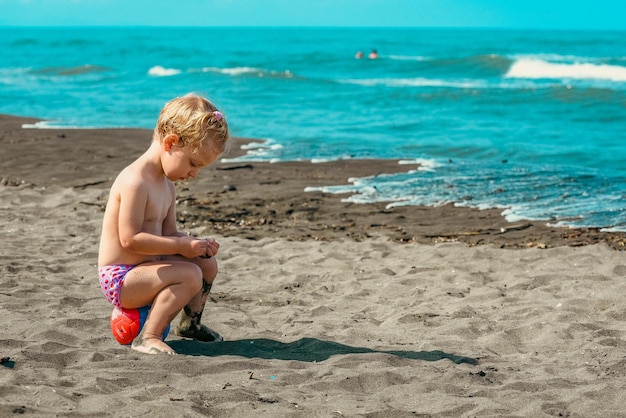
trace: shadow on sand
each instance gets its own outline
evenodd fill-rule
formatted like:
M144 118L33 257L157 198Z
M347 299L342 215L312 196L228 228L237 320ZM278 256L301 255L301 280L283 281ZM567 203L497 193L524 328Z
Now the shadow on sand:
M230 355L252 358L292 360L307 362L317 362L326 360L335 355L374 353L382 353L408 359L431 361L436 361L447 359L457 364L464 364L478 365L478 359L450 354L440 351L417 351L377 350L361 347L355 347L329 341L325 341L314 338L303 338L294 342L286 343L268 339L248 339L233 341L225 341L217 343L205 343L192 340L175 340L167 342L177 353L196 356L208 356L212 357Z

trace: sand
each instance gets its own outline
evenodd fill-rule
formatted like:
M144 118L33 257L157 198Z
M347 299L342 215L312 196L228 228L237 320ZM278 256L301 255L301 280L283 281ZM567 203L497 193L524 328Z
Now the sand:
M178 185L180 229L199 235L216 237L221 244L218 275L205 315L207 323L225 336L225 343L200 343L171 336L167 339L179 356L148 356L119 345L108 330L111 307L101 294L95 270L102 212L108 189L118 171L146 148L151 135L147 130L47 130L21 129L35 120L0 115L0 233L1 239L0 319L0 415L55 416L373 417L513 416L524 417L625 417L626 385L626 261L623 234L554 228L539 222L507 223L496 210L482 211L452 207L385 209L385 204L357 205L340 201L345 196L303 192L304 187L346 183L348 177L408 170L394 161L349 161L323 164L297 163L217 163L194 180ZM236 155L245 139L235 139L232 154Z

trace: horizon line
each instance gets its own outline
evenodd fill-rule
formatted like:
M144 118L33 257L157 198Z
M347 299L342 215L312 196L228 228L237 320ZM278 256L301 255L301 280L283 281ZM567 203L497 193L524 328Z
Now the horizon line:
M27 29L34 28L57 29L77 29L100 28L172 28L203 29L352 29L357 30L361 29L376 30L404 29L421 30L494 30L527 31L586 32L626 32L626 28L540 28L518 27L488 26L395 26L385 26L321 25L210 25L160 25L138 24L117 24L103 25L89 24L81 25L77 24L59 25L11 25L13 24L4 25L0 24L0 29Z

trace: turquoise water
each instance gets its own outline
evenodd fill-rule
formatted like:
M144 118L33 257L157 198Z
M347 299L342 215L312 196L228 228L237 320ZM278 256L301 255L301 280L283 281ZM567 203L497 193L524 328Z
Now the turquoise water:
M266 139L262 147L250 148L243 160L328 160L344 158L393 158L423 162L420 171L352 180L344 186L324 188L328 192L354 191L351 200L358 202L384 201L393 205L438 205L448 203L464 206L501 208L508 220L528 219L548 220L557 225L598 227L626 232L626 169L624 165L626 121L626 32L551 32L421 29L169 28L110 28L0 29L0 113L37 117L47 120L38 127L152 127L162 105L171 98L193 90L208 96L226 113L234 135ZM374 48L379 51L379 60L353 58L358 49L366 55Z

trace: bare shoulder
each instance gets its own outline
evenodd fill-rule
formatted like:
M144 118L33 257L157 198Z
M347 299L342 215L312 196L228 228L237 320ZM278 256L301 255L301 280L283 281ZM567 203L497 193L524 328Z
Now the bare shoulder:
M125 168L119 173L112 186L112 190L119 194L124 194L128 192L135 192L146 187L146 179L141 174L141 169L134 164L131 164Z
M111 192L117 194L121 199L125 196L129 197L133 200L144 200L157 202L160 207L167 201L175 201L175 196L176 192L174 183L163 176L154 173L150 166L140 159L138 159L120 172L113 184Z

